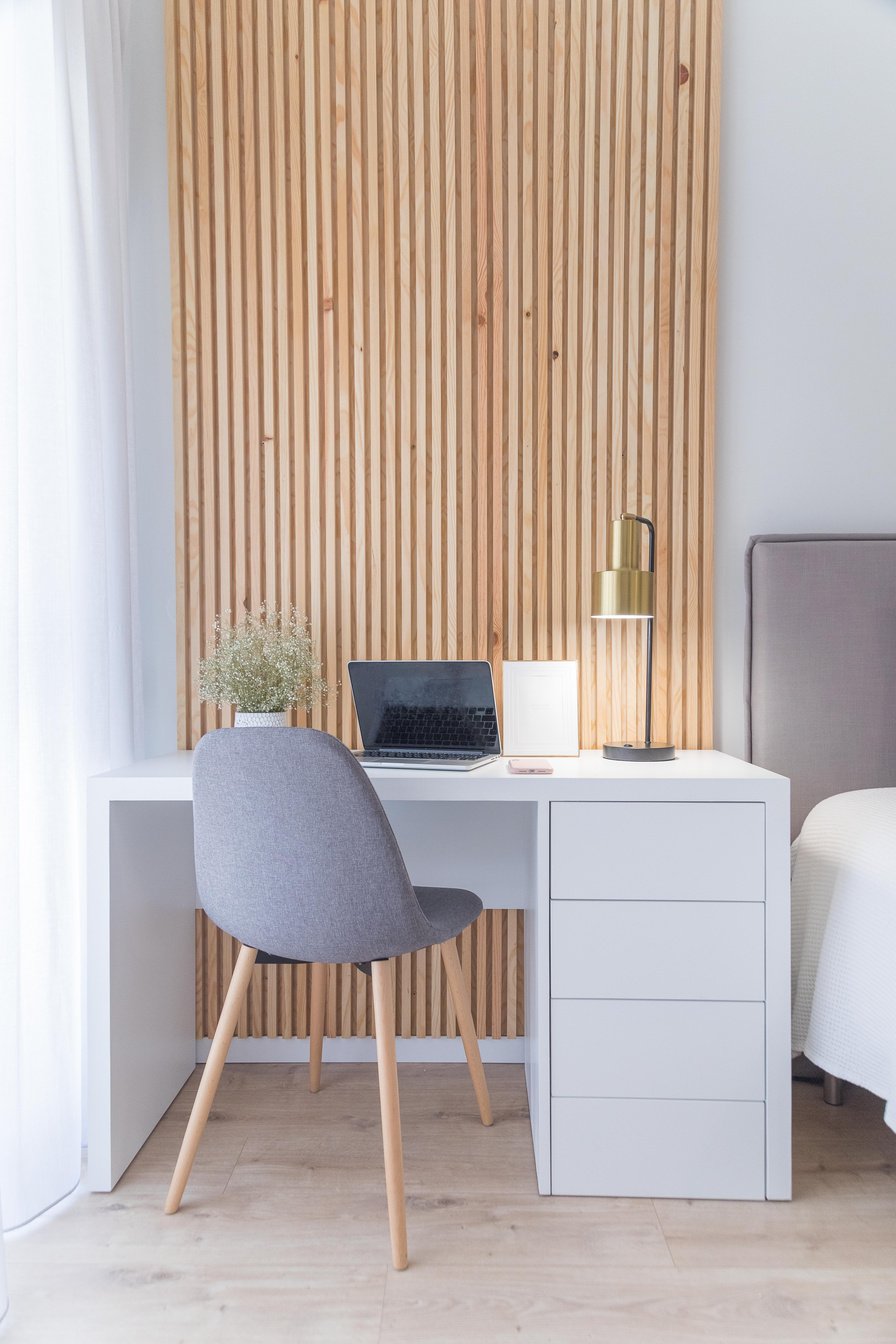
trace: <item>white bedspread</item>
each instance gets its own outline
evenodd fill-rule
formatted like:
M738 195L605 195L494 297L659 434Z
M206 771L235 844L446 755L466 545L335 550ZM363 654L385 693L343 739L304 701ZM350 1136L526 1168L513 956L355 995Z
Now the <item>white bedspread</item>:
M850 792L825 799L811 811L794 846L792 885L793 925L793 1051L802 1052L823 1070L866 1088L886 1100L885 1122L896 1131L896 787Z

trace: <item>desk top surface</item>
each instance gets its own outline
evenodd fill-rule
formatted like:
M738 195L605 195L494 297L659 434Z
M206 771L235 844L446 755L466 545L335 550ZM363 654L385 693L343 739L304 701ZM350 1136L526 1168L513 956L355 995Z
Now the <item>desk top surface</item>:
M575 758L551 758L554 774L522 776L509 774L506 757L470 772L393 768L367 770L381 798L388 800L464 800L527 801L623 797L634 798L716 797L747 798L778 797L789 781L764 769L716 751L681 751L674 761L639 765L609 761L598 751L583 751ZM181 751L137 762L92 778L91 792L112 799L189 801L192 790L192 751Z

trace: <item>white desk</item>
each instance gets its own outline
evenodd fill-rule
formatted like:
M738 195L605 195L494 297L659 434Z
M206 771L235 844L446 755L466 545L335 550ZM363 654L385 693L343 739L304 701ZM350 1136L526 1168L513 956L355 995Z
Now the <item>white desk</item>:
M643 766L607 762L594 751L556 762L553 776L511 777L502 761L467 774L388 769L369 774L392 820L415 883L475 889L488 907L525 909L526 1074L538 1184L541 1193L788 1199L790 1195L790 1046L789 781L716 752L682 752L676 761ZM196 1065L191 753L181 752L94 778L89 786L88 1031L89 1184L93 1190L111 1189Z

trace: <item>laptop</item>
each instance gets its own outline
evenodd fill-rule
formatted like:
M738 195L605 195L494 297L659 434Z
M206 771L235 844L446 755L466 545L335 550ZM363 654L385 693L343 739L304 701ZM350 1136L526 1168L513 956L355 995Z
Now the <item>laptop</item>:
M362 765L369 767L395 767L469 771L499 758L501 751L491 667L487 661L351 661L347 666L364 749L356 753Z

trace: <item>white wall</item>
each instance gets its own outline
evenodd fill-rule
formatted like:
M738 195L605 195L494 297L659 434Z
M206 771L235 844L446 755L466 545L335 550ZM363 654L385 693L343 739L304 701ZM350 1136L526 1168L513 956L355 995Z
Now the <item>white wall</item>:
M716 463L715 745L740 756L743 750L743 555L750 534L779 531L896 531L896 0L726 0L723 37L720 274Z
M132 302L132 348L136 460L139 586L142 623L146 755L162 754L176 747L176 605L174 531L174 475L165 80L163 0L133 0L127 29L126 86L130 156L128 216Z

